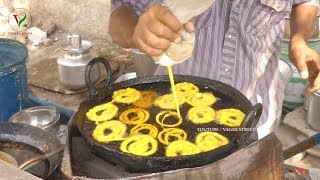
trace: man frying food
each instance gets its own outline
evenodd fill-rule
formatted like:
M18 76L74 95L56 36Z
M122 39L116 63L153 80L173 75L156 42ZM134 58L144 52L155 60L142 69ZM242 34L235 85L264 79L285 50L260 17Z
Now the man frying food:
M198 76L220 81L228 84L241 91L253 104L258 103L263 103L263 113L257 126L257 130L259 139L265 136L278 127L279 123L284 92L284 85L280 78L278 64L284 29L285 17L291 13L291 28L290 59L299 71L302 78L309 79L310 86L306 89L309 94L320 89L320 59L318 54L307 45L308 36L312 31L316 19L319 1L315 0L217 0L204 12L183 25L166 7L162 6L163 0L112 0L112 13L110 19L110 34L116 43L125 48L136 48L152 56L159 56L173 43L180 43L182 39L179 33L183 29L195 33L196 40L192 56L187 60L172 67L174 74ZM155 75L162 75L167 73L166 67L161 66L156 70Z

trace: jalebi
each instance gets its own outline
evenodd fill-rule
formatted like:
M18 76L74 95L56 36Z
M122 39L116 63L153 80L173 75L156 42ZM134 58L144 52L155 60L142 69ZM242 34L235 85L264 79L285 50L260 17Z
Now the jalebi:
M133 105L138 107L147 109L150 108L157 97L159 95L156 92L152 91L143 91L142 90L140 99L134 102Z
M187 98L186 102L192 106L196 107L201 106L210 106L216 102L216 100L215 96L209 93L198 93L190 95Z
M121 113L120 118L119 117L120 121L121 121L126 124L133 124L137 125L138 124L142 124L146 122L149 118L150 117L149 112L143 109L139 108L132 108L134 109L129 109Z
M128 138L121 143L120 150L124 152L129 153L140 156L149 156L155 153L158 149L158 144L157 140L147 135L136 135L129 138Z
M106 143L114 141L119 141L124 139L124 137L127 128L126 125L119 121L115 120L111 120L101 123L99 123L94 130L92 135L95 140L102 143ZM106 135L105 131L107 130L108 130L112 131Z
M158 133L158 131L157 127L154 126L150 124L141 124L137 125L130 130L130 134L133 135L146 134L152 137L152 138L156 138Z
M188 120L196 124L201 124L208 123L214 121L215 115L215 110L209 107L203 107L199 106L201 107L195 107L191 108L188 112Z
M231 108L232 109L227 109L219 110L216 115L216 119L218 122L218 123L231 127L236 127L240 126L245 117L245 114L241 111L240 110Z
M170 157L181 156L192 155L200 153L200 151L198 147L194 144L188 141L182 140L178 140L180 141L175 141L170 143L167 147L166 154L166 156Z
M187 138L187 134L184 130L176 128L167 128L169 129L165 129L158 134L158 139L162 144L167 145L171 142L178 140L186 140Z
M220 147L225 145L229 143L229 140L225 137L216 132L203 132L199 134L198 134L195 141L198 147L201 151L209 151Z
M86 115L89 120L97 122L106 121L112 119L116 115L118 111L118 107L117 107L111 103L107 103L105 104L99 105L95 107L94 107L87 112Z
M157 114L156 118L156 122L163 127L174 127L179 126L182 122L183 121L181 117L178 116L177 112L169 111L163 111L158 114ZM170 120L173 119L178 122L173 124L165 123L166 120ZM174 118L169 118L169 117L173 117Z
M182 82L183 83L179 83L175 85L175 87L177 94L181 94L185 96L189 96L195 94L199 92L199 88L193 84L192 83Z
M154 103L155 105L163 109L176 109L174 97L172 94L167 94L165 95L164 95L156 99ZM177 94L178 98L178 100L179 106L185 103L186 99L183 95Z
M113 93L113 102L128 104L130 104L136 101L140 98L141 94L139 91L133 88L125 88L127 89L122 89L118 90Z

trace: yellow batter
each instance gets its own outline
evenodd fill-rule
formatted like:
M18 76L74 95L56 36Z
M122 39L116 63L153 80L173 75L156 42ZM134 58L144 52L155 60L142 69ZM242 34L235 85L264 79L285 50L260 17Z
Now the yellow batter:
M179 126L182 122L183 121L181 117L179 117L177 113L172 111L163 111L158 114L157 114L156 118L156 122L163 127L174 127ZM178 121L174 124L166 124L165 121L170 117L176 117L174 118Z
M141 93L137 90L133 88L128 88L124 89L121 89L113 93L113 102L128 104L130 104L140 99Z
M196 94L189 95L187 98L186 102L192 106L196 107L201 106L210 106L216 102L216 100L215 96L209 93L194 93Z
M225 137L216 132L203 132L199 134L198 134L195 141L198 147L201 151L209 151L220 147L225 145L229 143L229 140Z
M164 95L156 99L154 103L155 105L163 109L176 109L175 104L175 102L173 94L168 94ZM185 98L184 96L178 94L179 104L180 105L184 104L186 99Z
M175 88L174 78L171 66L168 66L167 68L170 81L172 92L174 98L174 102L178 116L181 117L180 111L179 106L180 108L179 100L180 100L177 95Z
M96 106L89 110L86 114L87 118L91 121L98 122L106 121L112 119L116 115L118 111L118 107L117 107L111 103L107 103L100 105ZM101 114L98 114L99 113Z
M184 130L176 128L167 128L169 129L165 129L158 134L158 139L162 144L167 145L171 142L178 140L186 140L187 138L187 134Z
M231 127L239 127L244 119L245 118L245 114L241 111L237 109L229 108L231 109L224 109L217 112L216 117L217 121L221 124Z
M157 151L158 147L158 143L157 140L147 135L136 135L129 138L128 138L121 143L120 150L124 152L129 153L140 156L149 156L153 154Z
M167 146L166 155L166 156L170 157L181 156L192 155L200 153L200 149L194 144L188 141L182 140L178 140L180 141L175 141L171 143Z
M126 124L133 124L137 125L138 124L142 124L146 122L149 118L150 116L149 112L143 109L139 108L131 108L133 109L129 109L121 113L120 118L119 117L120 121L121 121Z
M199 92L199 88L195 85L191 83L185 82L181 82L183 83L179 83L175 85L175 90L176 90L178 94L183 94L184 96L188 96L193 95Z
M214 121L215 117L215 113L214 109L213 109L209 107L204 107L198 106L200 107L195 107L191 108L188 112L188 120L194 123L195 124L201 124L208 123Z
M158 95L156 92L152 91L142 91L141 94L141 98L133 103L133 105L138 107L147 109L151 107Z
M158 130L157 127L154 126L150 124L141 124L137 125L130 130L130 134L133 135L145 134L141 131L148 131L147 135L151 136L152 138L156 138L158 134Z
M119 141L123 140L127 129L126 125L119 121L115 120L111 120L103 123L99 123L94 130L92 135L95 140L102 143L106 143L114 141ZM106 135L104 130L108 130L112 131L110 133Z

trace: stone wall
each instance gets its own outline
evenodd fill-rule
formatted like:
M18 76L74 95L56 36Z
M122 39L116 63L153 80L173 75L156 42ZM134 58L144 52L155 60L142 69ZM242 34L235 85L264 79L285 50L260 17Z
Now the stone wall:
M109 0L53 0L30 0L30 9L31 13L36 19L40 18L41 21L50 20L58 26L58 28L62 29L70 33L79 33L85 37L94 38L110 39L108 31L108 26L111 7Z

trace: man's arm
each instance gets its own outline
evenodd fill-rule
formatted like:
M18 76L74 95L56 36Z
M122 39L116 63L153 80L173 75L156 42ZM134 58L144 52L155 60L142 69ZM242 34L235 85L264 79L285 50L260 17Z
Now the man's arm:
M121 6L115 10L111 15L109 25L109 31L112 38L114 42L118 44L120 46L126 48L133 48L134 46L132 39L135 28L138 21L138 16L133 8L131 8L127 6Z
M309 94L310 93L316 91L320 89L320 59L318 53L312 49L307 45L308 38L313 30L316 19L318 8L317 6L313 6L304 4L301 4L294 6L291 15L290 21L291 27L291 31L290 54L290 58L292 62L297 68L302 78L309 79L310 85L307 90Z

